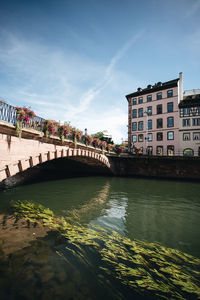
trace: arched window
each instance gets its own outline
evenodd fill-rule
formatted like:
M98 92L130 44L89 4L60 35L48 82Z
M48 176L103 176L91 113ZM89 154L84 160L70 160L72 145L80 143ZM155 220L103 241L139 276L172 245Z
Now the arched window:
M194 156L194 150L190 148L186 148L185 150L184 148L183 155L186 156Z

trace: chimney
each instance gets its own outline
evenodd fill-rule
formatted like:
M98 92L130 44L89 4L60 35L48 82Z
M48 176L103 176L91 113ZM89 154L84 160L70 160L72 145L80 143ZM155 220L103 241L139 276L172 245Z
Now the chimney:
M181 71L179 74L178 89L178 102L179 104L182 99L183 101L183 76Z

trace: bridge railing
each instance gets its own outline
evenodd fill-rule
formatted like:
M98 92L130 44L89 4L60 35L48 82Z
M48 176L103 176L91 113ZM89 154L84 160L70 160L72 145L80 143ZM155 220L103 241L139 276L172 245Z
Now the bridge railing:
M17 120L16 110L15 107L9 104L2 100L0 100L0 120L8 122L16 126ZM45 119L42 118L38 116L35 116L30 122L29 124L23 124L23 127L29 127L37 130L42 131Z

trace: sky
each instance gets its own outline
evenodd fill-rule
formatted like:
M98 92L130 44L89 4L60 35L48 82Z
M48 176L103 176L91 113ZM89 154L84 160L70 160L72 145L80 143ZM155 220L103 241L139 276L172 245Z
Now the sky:
M71 122L71 125L83 131L87 128L89 134L105 130L112 136L115 144L127 139L128 107L125 95L132 93L139 87L143 88L158 81L165 82L179 77L179 72L183 72L183 86L184 90L200 88L200 0L70 0L1 0L0 11L0 98L15 106L23 106L30 107L38 116L48 119L64 122Z

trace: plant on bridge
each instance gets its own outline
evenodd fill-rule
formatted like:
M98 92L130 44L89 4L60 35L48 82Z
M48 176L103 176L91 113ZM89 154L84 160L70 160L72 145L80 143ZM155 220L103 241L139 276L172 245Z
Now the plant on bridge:
M99 138L95 138L93 141L93 145L96 149L96 147L100 147L101 145L101 140Z
M58 136L59 136L63 144L65 138L71 134L72 128L71 126L67 125L59 125L58 128L57 133L58 131Z
M112 144L108 144L107 149L108 147L108 152L113 151L113 150L115 146Z
M34 112L28 108L24 107L15 107L16 113L17 122L16 125L17 136L20 138L21 138L22 130L23 125L29 125L32 119L36 116Z
M125 147L122 145L115 145L115 151L117 154L118 155L119 155L125 151Z
M106 141L102 141L101 144L102 152L104 155L104 152L107 147L107 142Z
M58 123L52 120L45 120L44 123L43 131L46 137L49 137L51 135L55 135L56 133L56 128L58 125Z
M83 132L75 128L72 128L72 134L74 141L74 146L76 149L77 141L80 141L82 136Z
M92 144L93 140L93 137L89 135L85 135L85 142L86 146L87 146L91 144Z

